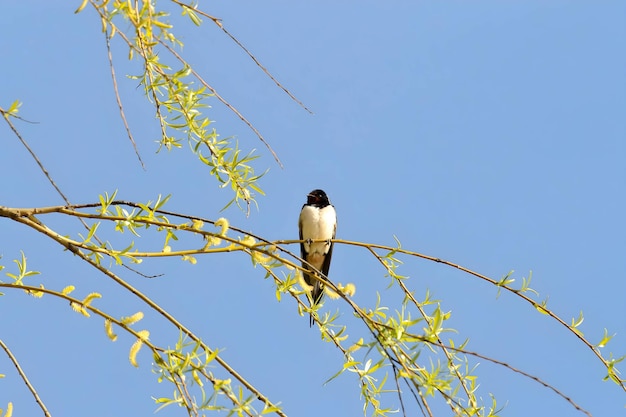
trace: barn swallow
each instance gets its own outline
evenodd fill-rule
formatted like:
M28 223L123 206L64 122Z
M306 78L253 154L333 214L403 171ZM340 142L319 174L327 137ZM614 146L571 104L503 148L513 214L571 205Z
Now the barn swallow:
M311 271L311 266L321 273L323 278L327 278L331 261L333 246L331 239L335 238L337 222L336 213L325 192L319 189L310 192L307 196L307 202L303 206L299 218L299 230L301 257L304 261L302 265L303 269ZM303 277L305 282L313 288L311 294L311 305L313 306L320 302L323 295L323 284L310 273L303 272ZM314 321L311 315L310 323L311 327Z

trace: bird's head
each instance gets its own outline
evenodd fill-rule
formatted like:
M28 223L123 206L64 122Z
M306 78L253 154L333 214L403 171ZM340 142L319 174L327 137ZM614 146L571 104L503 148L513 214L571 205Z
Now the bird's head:
M315 206L322 207L326 206L330 204L329 200L325 192L321 189L317 189L310 192L307 196L307 204Z

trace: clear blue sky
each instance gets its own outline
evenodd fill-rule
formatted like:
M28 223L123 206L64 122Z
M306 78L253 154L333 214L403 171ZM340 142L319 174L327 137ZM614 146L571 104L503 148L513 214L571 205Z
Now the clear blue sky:
M248 219L235 209L225 212L233 224L272 239L297 238L297 213L312 188L326 189L339 215L338 238L388 244L397 236L405 248L455 262L497 279L513 269L518 282L532 270L533 286L566 321L584 311L583 332L596 343L606 328L617 335L607 349L618 355L626 354L626 220L626 53L626 4L622 1L583 2L547 1L399 2L202 2L201 8L220 19L315 115L307 114L277 88L231 40L209 21L201 28L182 27L178 13L172 17L191 63L267 137L285 166L281 170L253 134L215 100L211 115L221 136L236 136L243 149L257 148L262 157L256 166L259 172L271 168L261 184L267 193ZM185 150L155 154L158 127L135 81L124 80L124 73L140 73L136 63L129 64L119 38L113 47L128 117L148 170L142 170L125 135L114 98L99 19L89 7L79 15L72 14L79 2L10 2L0 6L1 64L0 105L7 108L14 99L24 102L20 115L37 124L17 123L18 128L73 203L95 202L98 194L117 190L123 200L146 201L160 194L172 194L170 209L215 219L231 195L217 188L205 169ZM323 383L341 367L341 358L297 312L291 299L276 303L273 285L241 255L200 258L195 267L177 262L145 263L144 272L166 274L150 281L128 273L124 277L180 318L211 346L225 348L223 357L292 416L361 416L356 379L347 374L324 387ZM98 318L84 319L50 296L39 301L13 291L0 298L0 337L13 349L53 415L76 416L151 415L156 407L149 397L170 394L150 374L150 356L144 351L137 370L128 363L129 336L110 344ZM407 284L421 297L430 289L463 337L471 337L469 349L503 360L554 385L596 416L623 415L626 396L618 386L601 380L606 372L590 352L572 334L507 293L496 299L496 289L470 276L426 261L407 260L400 272L411 277ZM45 286L58 289L72 283L82 295L98 288L104 297L97 304L119 316L134 313L137 302L47 239L6 220L0 221L0 262L8 268L22 248ZM29 207L63 204L5 124L0 127L0 205ZM582 416L548 390L507 370L481 362L481 396L494 392L508 416ZM333 258L330 279L357 284L356 301L373 307L377 290L383 293L388 280L366 253L338 245ZM0 354L0 407L13 400L16 415L38 415L38 409L6 358ZM174 344L176 335L151 314L145 320L158 342ZM351 315L341 302L327 301L325 308ZM160 412L162 416L179 415L177 408Z

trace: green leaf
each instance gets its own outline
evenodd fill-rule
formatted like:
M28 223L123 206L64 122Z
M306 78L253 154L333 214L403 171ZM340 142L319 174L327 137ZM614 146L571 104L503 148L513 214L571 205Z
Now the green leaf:
M583 314L582 310L581 310L577 319L573 318L572 319L572 324L569 326L572 328L577 328L584 320Z
M86 239L85 239L84 243L88 243L91 239L95 233L100 224L99 222L93 224L90 229Z
M547 315L549 314L547 308L547 298L540 303L541 304L535 303L534 305L537 310L542 314Z
M83 0L83 1L80 6L76 9L74 13L77 14L81 12L86 6L88 2L88 0Z
M537 296L539 296L539 293L535 290L531 288L530 289L530 284L532 277L532 271L530 271L528 277L529 278L522 278L522 285L519 291L522 292L531 292L535 294Z
M354 361L351 361L344 363L343 368L343 370L348 369L346 368L352 367L361 363L361 362L352 360Z
M15 100L10 106L6 113L13 116L17 115L19 108L20 106L21 108L21 102L20 102L17 100Z
M602 348L606 346L606 344L616 335L610 335L609 336L608 331L605 327L603 337L600 342L596 345L595 346L599 348Z

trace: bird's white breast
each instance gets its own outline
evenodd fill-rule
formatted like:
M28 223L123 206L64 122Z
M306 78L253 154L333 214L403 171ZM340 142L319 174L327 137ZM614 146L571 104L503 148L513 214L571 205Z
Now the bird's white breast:
M334 206L330 205L320 209L312 206L304 206L300 215L300 224L302 228L302 236L303 240L321 240L319 239L328 240L334 237L336 226L336 214ZM309 244L304 242L305 250L310 254L314 253L327 254L329 247L326 242L316 242Z

